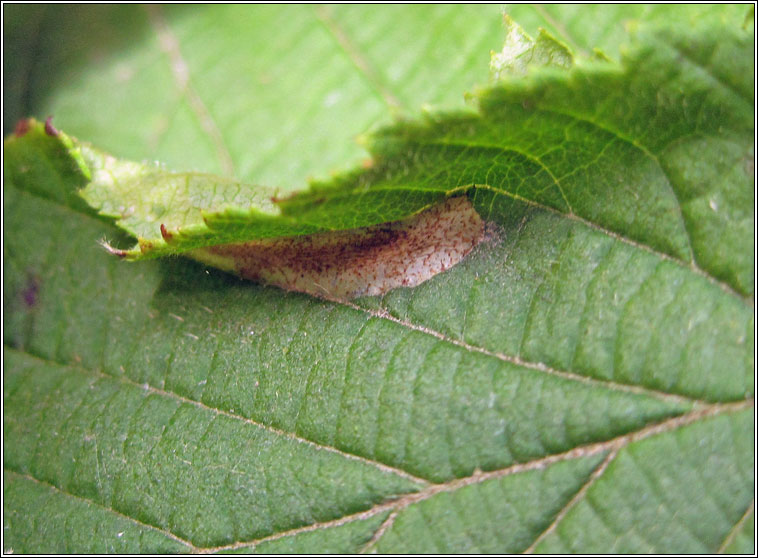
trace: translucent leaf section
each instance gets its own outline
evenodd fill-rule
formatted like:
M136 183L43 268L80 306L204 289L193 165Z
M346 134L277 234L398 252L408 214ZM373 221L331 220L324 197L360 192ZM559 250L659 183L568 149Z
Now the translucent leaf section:
M37 37L37 49L14 49L15 58L26 61L34 51L40 56L18 71L9 82L23 88L38 118L53 113L63 129L108 151L134 161L164 161L170 168L233 176L250 183L265 184L285 192L301 189L310 175L325 176L334 168L349 168L366 156L352 139L376 123L390 121L390 109L413 115L423 103L464 106L462 92L487 76L488 53L502 44L501 7L496 5L296 6L164 6L157 8L104 5L65 9L49 6L25 30L29 37Z
M574 61L570 49L555 39L543 29L540 30L537 40L532 39L509 15L504 15L504 23L506 38L503 48L500 52L492 54L490 64L491 75L496 80L509 75L522 75L527 73L529 67L552 66L567 68L572 66Z

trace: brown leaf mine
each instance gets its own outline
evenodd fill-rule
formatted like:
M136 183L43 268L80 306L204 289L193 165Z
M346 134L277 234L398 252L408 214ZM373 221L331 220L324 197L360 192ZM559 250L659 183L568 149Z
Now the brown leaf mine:
M484 237L484 222L466 197L457 196L408 219L359 229L321 233L305 236L270 239L198 249L189 254L197 260L238 274L244 278L314 295L346 299L367 295L380 295L396 287L417 285L460 262Z

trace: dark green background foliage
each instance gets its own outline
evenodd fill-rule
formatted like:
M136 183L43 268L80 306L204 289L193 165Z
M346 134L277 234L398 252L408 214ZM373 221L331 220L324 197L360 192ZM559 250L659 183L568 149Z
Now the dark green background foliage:
M489 52L501 50L505 35L499 6L5 6L5 18L4 281L4 549L9 552L476 552L753 552L754 326L753 25L746 6L515 6L507 13L535 37L540 26L575 53L575 66L510 69L488 85ZM313 187L282 206L297 227L345 228L397 219L456 192L465 193L487 222L487 238L461 264L415 288L349 302L328 301L250 283L176 256L128 264L103 251L99 239L127 247L134 241L76 194L90 181L62 140L36 126L23 136L11 134L20 116L49 116L66 133L156 174L155 188L166 186L165 170L223 175L205 177L210 192L233 179L282 194ZM132 183L129 192L98 191L120 218L142 203L131 232L157 235L161 217L186 212L179 198L160 208ZM242 195L237 208L207 220L233 238L251 231Z

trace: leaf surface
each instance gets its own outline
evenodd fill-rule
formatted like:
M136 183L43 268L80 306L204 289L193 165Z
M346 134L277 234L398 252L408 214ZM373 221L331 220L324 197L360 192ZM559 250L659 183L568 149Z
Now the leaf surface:
M747 548L745 526L753 512L753 371L752 180L745 171L752 130L751 90L742 69L749 42L727 7L691 33L646 34L620 63L581 63L572 70L536 69L480 92L481 108L453 114L435 111L422 123L401 123L372 136L375 166L319 181L311 197L328 183L350 201L287 207L304 222L337 228L405 215L461 186L490 226L490 237L459 265L415 288L342 304L245 282L186 259L171 258L128 264L110 256L94 241L129 242L110 221L98 217L76 194L90 179L63 138L32 131L5 143L4 226L4 550L32 552L168 552L172 551L299 552L703 552ZM326 13L264 6L248 17L264 30L253 35L233 7L145 12L123 7L88 11L94 35L125 14L138 13L118 33L149 26L144 45L128 47L112 36L102 59L79 66L74 85L87 84L87 97L61 84L38 107L54 106L59 127L127 159L159 158L175 168L224 173L225 157L195 100L201 99L225 143L238 180L285 190L302 187L304 175L361 158L346 140L391 111L413 110L426 100L453 106L455 96L487 73L486 49L497 49L502 38L497 13L440 6L432 19L451 39L411 31L428 26L430 14L418 6L369 18L354 6ZM325 97L305 95L292 113L239 110L226 87L235 71L248 86L269 55L245 59L247 33L276 52L291 51L291 61L264 64L272 78L300 84L316 58L335 85L354 79L350 126L314 109ZM265 129L283 154L247 149L251 122L276 122ZM554 7L528 13L570 46L581 17L563 19L569 37L554 28ZM192 91L176 92L177 48L186 63ZM419 63L431 52L457 54L447 75L440 65ZM168 107L176 116L164 132L146 125ZM379 71L369 75L350 55L350 44ZM129 118L100 125L107 106ZM288 132L304 138L293 157L285 139ZM614 59L618 42L595 41ZM399 100L400 110L383 98L383 88ZM79 24L64 17L59 34ZM369 192L356 204L356 187Z

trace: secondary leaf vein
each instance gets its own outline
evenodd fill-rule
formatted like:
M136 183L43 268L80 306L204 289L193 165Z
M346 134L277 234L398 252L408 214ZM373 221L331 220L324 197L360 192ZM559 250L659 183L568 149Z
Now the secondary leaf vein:
M403 108L401 101L385 86L378 72L370 63L333 17L328 6L316 6L314 10L318 20L328 31L332 35L348 58L364 77L370 86L393 112L397 112Z
M158 532L171 539L187 547L189 552L197 552L198 548L188 541L167 530L161 528L141 521L133 517L124 514L88 498L69 492L57 486L26 473L19 472L4 466L4 471L38 484L45 486L55 492L84 502L90 506L96 507L133 523L143 528Z
M718 554L723 554L728 546L733 542L742 528L749 518L751 514L753 514L755 505L755 501L753 498L742 517L736 522L734 526L727 535L717 551Z
M171 70L180 92L186 95L187 101L192 111L197 118L201 128L210 138L214 145L219 162L224 174L235 177L235 169L233 160L224 140L221 132L210 112L192 85L189 76L189 67L182 55L177 37L173 34L158 5L147 5L143 7L147 12L150 21L157 34L161 48L171 61Z
M614 136L641 152L655 162L666 182L675 201L680 222L687 239L691 263L692 267L696 267L695 255L693 250L691 234L688 228L682 212L681 201L677 192L665 168L661 163L658 156L652 152L640 142L627 136L619 130L582 116L566 111L561 111L551 107L541 107L539 109L586 123Z
M58 362L27 352L21 351L5 345L4 350L22 354L48 364L67 367L96 377L107 378L165 397L209 411L217 415L223 415L252 425L288 439L311 446L316 449L335 453L345 458L361 462L379 469L383 472L399 476L422 486L430 484L427 480L415 476L405 471L377 461L343 451L335 447L325 445L300 437L293 433L287 432L240 415L235 414L225 410L211 407L199 401L193 400L173 392L158 388L148 384L140 384L125 377L117 377L98 370L91 370L77 365Z

